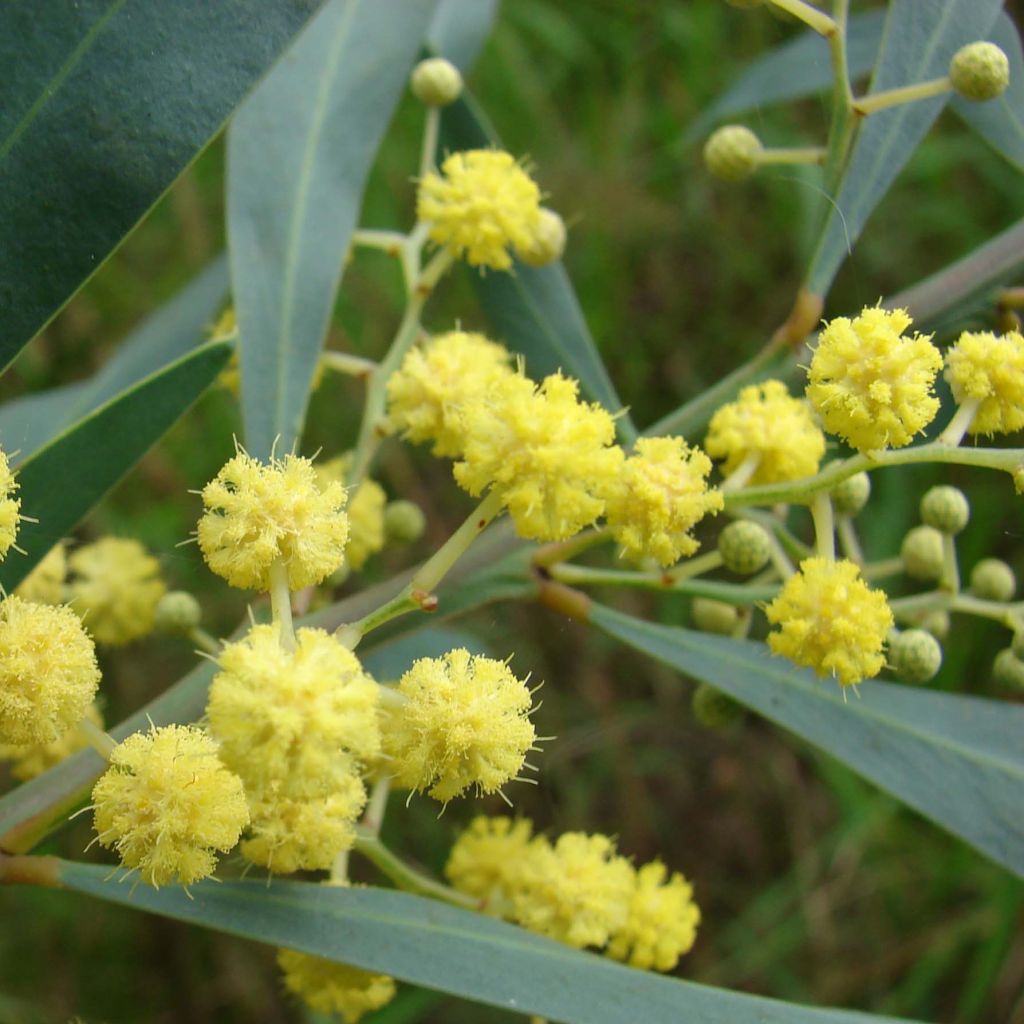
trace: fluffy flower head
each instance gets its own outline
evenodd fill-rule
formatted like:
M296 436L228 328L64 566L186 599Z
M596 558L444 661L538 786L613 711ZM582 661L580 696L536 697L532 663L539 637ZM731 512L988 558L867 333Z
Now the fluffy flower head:
M14 777L22 781L37 777L78 751L88 746L88 741L82 730L72 727L61 737L48 743L39 743L24 745L0 744L0 759L12 762L11 772ZM100 728L104 726L97 706L93 704L87 710L84 717Z
M0 449L0 561L4 558L15 541L20 517L19 513L21 505L20 499L12 497L18 486L10 467L7 454Z
M711 460L698 447L689 448L680 437L639 438L636 445L636 454L626 459L619 477L607 497L606 517L613 535L623 546L625 556L635 560L650 556L663 566L672 565L685 555L693 554L700 545L688 532L705 514L718 512L723 506L723 496L716 490L708 490L706 479L712 468Z
M720 407L711 419L704 447L713 458L726 460L722 471L728 476L751 456L757 456L757 467L750 479L751 484L764 484L802 478L816 473L825 451L825 437L816 423L806 402L792 397L782 381L771 380L743 388L737 400Z
M493 150L474 150L452 154L443 162L440 174L431 171L420 182L417 201L417 217L430 223L430 238L439 245L447 246L472 265L507 271L512 263L509 249L531 250L540 220L540 193L536 184L509 153Z
M68 563L73 575L68 587L71 606L83 619L88 630L100 644L123 645L150 633L154 626L156 606L167 589L160 575L159 562L135 539L108 537L78 549L69 557Z
M0 742L18 745L48 744L60 738L83 718L94 698L100 678L93 642L86 633L79 618L68 607L36 604L12 595L0 602Z
M278 557L286 561L289 587L294 591L320 582L341 565L348 536L348 520L344 510L347 493L338 481L319 489L312 461L292 455L264 464L240 450L201 492L206 511L199 521L197 532L200 548L210 568L232 585L244 589L269 590L269 568Z
M861 577L859 568L849 560L833 561L821 558L811 558L801 562L800 571L787 580L781 592L766 609L767 621L781 628L769 634L768 643L773 652L788 657L797 664L813 668L819 676L834 675L843 686L878 675L884 663L883 645L894 620L884 593L870 589Z
M970 434L1009 433L1024 428L1024 334L1012 331L1000 336L990 333L963 332L956 344L946 354L946 369L944 374L959 405L972 399L980 402L969 429Z
M392 1000L396 991L394 980L387 975L375 974L347 965L292 950L280 949L277 956L278 964L283 972L285 985L292 992L301 997L310 1008L320 1013L337 1015L347 1024L355 1024L367 1013L382 1007Z
M479 899L484 910L502 915L511 909L511 894L517 885L519 868L528 849L532 835L532 823L525 819L477 816L454 843L445 867L445 875L458 890Z
M64 603L64 584L67 566L66 550L63 543L58 543L40 560L32 571L15 589L15 594L27 601L54 605Z
M525 683L516 678L505 663L455 648L441 658L419 658L403 676L397 688L405 703L394 709L386 723L384 742L399 784L415 790L429 790L430 795L444 803L475 786L481 793L492 793L517 776L537 736L528 717L533 700Z
M519 534L527 539L560 540L573 536L601 516L605 507L604 497L619 476L624 456L614 443L614 418L599 405L579 402L577 381L557 374L547 377L538 388L517 373L498 380L489 398L469 404L463 412L465 439L463 458L454 468L456 481L471 494L478 495L489 486L500 493Z
M854 319L839 317L825 325L810 365L807 395L828 429L862 452L906 445L932 421L940 406L931 389L943 358L927 336L904 337L903 333L913 322L905 310L866 308Z
M93 787L94 823L100 844L116 849L124 866L138 870L142 879L155 886L177 881L187 885L212 874L216 865L215 851L227 852L235 845L249 818L241 780L225 768L217 755L217 743L197 727L173 725L130 736L112 751L108 768Z

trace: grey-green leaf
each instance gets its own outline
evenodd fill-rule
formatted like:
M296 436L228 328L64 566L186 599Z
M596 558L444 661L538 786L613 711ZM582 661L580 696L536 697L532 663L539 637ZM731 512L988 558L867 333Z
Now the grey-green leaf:
M176 0L164 3L147 0L12 0L0 6L0 67L4 68L4 98L0 114L0 368L6 365L91 275L210 139L317 7L317 0L267 0L255 5L247 0Z
M498 9L498 0L441 0L428 31L427 42L432 51L445 57L465 72L472 65L491 29Z
M829 208L821 238L808 270L806 286L813 294L825 295L836 273L871 215L948 101L948 95L902 105L870 115L861 126L833 205ZM1001 0L891 0L870 91L876 92L942 77L947 73L949 60L960 46L986 36L1001 7Z
M287 452L301 435L312 379L327 330L349 243L359 214L366 177L435 10L437 0L329 0L281 63L237 113L228 134L228 231L232 282L241 339L242 407L247 449L257 457L268 458L275 443Z
M626 967L592 954L583 953L486 916L406 893L369 887L345 888L290 881L197 883L190 898L179 888L134 887L109 880L109 868L61 861L59 878L66 887L120 904L286 948L291 948L395 976L399 979L505 1009L568 1024L622 1024L626 1021L660 1024L727 1021L731 1024L893 1024L894 1018L800 1006L688 982Z
M1024 707L1004 702L922 690L878 682L864 682L854 694L770 654L763 644L724 638L646 622L594 604L589 621L609 635L685 673L707 683L815 745L1018 875L1024 876L1024 743Z
M615 413L623 407L587 327L577 299L561 262L540 268L533 268L517 263L511 273L471 271L485 310L499 338L511 349L526 356L526 372L536 380L559 369L579 379L583 393ZM482 115L472 97L467 94L459 101L444 109L440 145L441 153L500 145L497 135ZM637 431L626 413L616 420L620 437L628 443L635 439ZM553 206L558 207L558 197L553 197Z

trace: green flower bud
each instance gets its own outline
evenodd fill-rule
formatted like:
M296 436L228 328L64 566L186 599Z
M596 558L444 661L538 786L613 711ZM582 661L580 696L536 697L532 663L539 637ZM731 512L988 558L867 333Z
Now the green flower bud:
M1001 602L1011 601L1016 591L1016 579L1012 569L1003 561L993 558L986 558L977 563L970 574L969 591L975 596L983 599Z
M692 712L697 721L706 728L717 730L727 728L742 718L744 711L743 706L728 696L705 683L701 683L694 692L692 698Z
M547 208L540 208L540 221L534 230L529 247L516 248L516 253L521 261L529 266L540 267L561 260L565 247L567 234L564 222L559 214Z
M909 683L921 683L929 681L937 674L942 663L942 651L938 642L932 634L922 629L910 629L896 634L890 641L888 647L888 662L897 677Z
M186 634L198 626L201 620L201 606L193 595L184 591L171 591L164 594L157 603L154 615L154 627L157 631L170 634Z
M986 101L998 97L1008 88L1010 76L1009 61L1004 51L994 43L979 41L964 46L954 54L949 67L949 76L953 89L961 96L972 101Z
M920 513L922 521L927 525L947 534L953 535L963 530L969 521L970 511L968 500L962 491L957 488L949 486L936 486L928 490L920 501Z
M870 496L871 490L871 484L869 475L863 471L841 481L831 492L831 497L835 513L841 516L855 516L864 508Z
M692 624L697 630L724 635L730 634L737 625L739 618L738 610L732 605L708 598L694 597L691 606L691 614Z
M926 581L936 581L941 577L944 564L943 539L942 534L931 526L918 526L909 531L903 541L900 554L907 574L915 579Z
M389 540L401 543L410 543L417 540L423 535L426 525L426 518L419 506L409 500L396 500L386 505L384 512L384 527L385 533Z
M757 169L763 148L759 139L750 129L739 125L729 125L720 128L711 135L705 144L703 151L703 158L708 171L714 176L726 181L737 182L749 177Z
M925 630L938 640L943 641L948 637L951 624L949 613L942 609L936 609L923 616L920 622L920 628Z
M758 524L745 520L738 520L725 527L719 537L718 550L727 569L740 575L750 575L759 571L766 565L770 557L771 547L771 540L767 532Z
M1024 689L1024 662L1014 652L1013 648L1008 647L1000 651L996 656L993 663L993 677L996 682L1001 685L1020 689Z
M452 63L443 58L432 58L421 61L414 69L410 79L411 89L415 97L426 106L435 107L445 106L457 100L462 92L463 84L461 73Z

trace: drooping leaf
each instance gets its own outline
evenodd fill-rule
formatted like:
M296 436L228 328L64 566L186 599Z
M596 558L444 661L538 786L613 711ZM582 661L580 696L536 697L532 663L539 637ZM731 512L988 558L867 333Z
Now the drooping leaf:
M172 299L135 328L94 376L88 379L15 399L0 407L0 445L8 452L17 451L16 463L24 462L39 448L76 421L198 345L227 290L226 261L220 257Z
M498 338L512 350L525 356L527 373L536 380L559 369L579 380L583 394L614 412L620 411L623 407L587 327L577 299L561 262L539 268L528 267L517 262L512 272L489 272L484 274L471 270L482 304ZM497 136L470 95L465 94L462 99L444 109L440 142L440 153L501 145ZM628 415L624 414L616 420L621 439L631 443L637 433Z
M464 71L472 65L491 29L498 9L498 0L441 0L428 31L427 42L433 52L446 58Z
M304 31L286 57L239 110L228 133L227 216L232 281L241 338L242 406L246 445L253 455L267 459L275 442L287 452L300 437L311 384L361 204L366 177L435 10L437 0L331 0Z
M291 948L351 964L482 1003L567 1024L621 1024L625 1021L642 1021L646 1024L677 1024L681 1021L727 1021L731 1024L893 1024L894 1018L806 1007L709 987L619 965L605 958L578 951L494 919L406 893L370 887L346 888L291 881L200 883L191 888L191 899L179 888L132 887L109 879L108 868L60 861L59 875L64 886L102 899L277 946Z
M768 652L764 645L646 622L596 604L592 606L589 621L610 636L712 686L815 745L1018 875L1024 876L1024 748L1024 707L1004 702L923 690L879 682L863 682L852 695Z
M815 295L825 295L841 264L869 218L948 101L948 95L906 104L870 115L860 127L833 205L829 207L820 241L807 273L806 288ZM883 36L869 92L877 92L942 77L947 73L950 58L962 45L985 37L1001 8L1001 0L890 0Z
M148 0L13 0L0 6L0 66L6 68L0 130L0 368L6 365L91 275L217 131L316 8L318 0L267 0L256 5L244 0L152 2Z

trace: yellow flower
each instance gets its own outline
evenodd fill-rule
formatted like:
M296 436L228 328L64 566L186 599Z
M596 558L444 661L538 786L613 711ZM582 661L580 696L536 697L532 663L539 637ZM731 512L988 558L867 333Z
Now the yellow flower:
M385 724L384 746L399 784L418 791L429 789L430 796L445 802L473 787L488 795L517 776L537 736L528 717L532 698L526 684L515 677L504 662L481 656L474 656L464 649L454 649L440 658L421 658L402 676L397 690L404 701L389 714Z
M384 511L386 504L386 494L382 486L374 480L366 478L358 485L348 504L349 537L345 552L345 559L353 571L359 571L370 556L383 549L385 540ZM318 484L323 491L333 480L343 484L351 462L351 453L347 453L315 466Z
M36 604L11 595L0 603L0 742L19 745L50 743L60 738L85 716L97 690L100 677L93 642L86 633L79 618L68 607Z
M466 434L458 413L469 401L486 398L496 380L512 375L509 352L503 346L478 333L453 331L434 336L425 346L412 348L405 356L401 366L387 381L389 428L415 443L433 442L433 455L455 457L462 454Z
M757 457L756 468L748 481L755 485L798 479L816 474L825 451L825 437L816 423L806 402L790 395L785 384L777 380L771 380L743 388L737 400L720 407L712 417L705 443L708 454L717 459L724 459L723 472L727 477L749 458Z
M137 540L108 537L74 551L67 561L74 576L67 587L71 606L82 618L88 630L99 643L113 646L126 644L151 632L154 626L156 606L167 589L160 575L160 564Z
M963 332L955 345L947 351L945 377L951 387L954 398L959 405L974 399L980 403L969 428L970 434L1010 433L1024 428L1024 336L1015 330L1001 336L990 333Z
M463 460L454 466L455 480L471 494L478 495L489 487L499 492L520 535L526 539L557 540L569 538L598 519L605 509L604 497L620 474L625 455L614 444L614 418L599 405L579 402L577 381L556 374L546 378L538 389L523 376L512 374L494 383L489 396L468 405L462 412L465 437Z
M706 479L712 468L711 460L697 447L688 447L679 436L638 439L635 454L627 459L607 498L606 518L613 535L623 546L625 555L636 561L650 556L663 566L672 565L685 555L692 555L700 545L688 532L705 514L718 512L723 506L723 496L716 490L708 490Z
M942 364L942 357L928 336L903 337L903 333L913 322L905 310L887 310L869 307L853 320L842 316L833 320L822 330L809 370L808 397L823 420L826 430L845 439L852 446L862 452L906 445L932 421L940 406L932 391L935 377Z
M376 974L354 967L296 951L280 949L277 956L278 963L284 974L286 988L301 997L310 1008L320 1013L339 1015L346 1024L355 1024L367 1013L384 1006L394 998L396 988L394 980L386 975Z
M80 729L72 727L61 737L48 743L39 743L24 745L0 744L0 760L8 760L12 762L11 772L14 777L23 781L39 776L75 753L89 745L88 740ZM103 727L102 717L94 703L87 709L83 718L87 719L99 728Z
M456 256L464 256L471 265L506 270L512 266L509 248L532 250L540 219L540 193L538 187L509 153L491 150L474 150L452 154L442 163L441 174L430 172L420 182L417 201L417 218L430 223L430 238L439 245L450 247Z
M298 629L296 649L290 653L280 645L277 625L257 625L240 641L225 645L218 659L221 670L211 684L207 713L211 732L221 744L221 756L230 769L241 776L251 796L276 783L287 783L290 797L333 789L333 780L344 781L351 772L352 761L365 762L379 754L380 737L376 713L378 686L364 671L355 655L324 630L309 628Z
M511 910L511 895L517 883L519 868L530 844L533 823L525 819L477 816L454 843L445 866L445 874L456 889L480 900L482 910L506 917Z
M844 686L878 674L884 664L883 645L894 620L884 593L870 589L861 577L859 567L847 560L835 561L811 557L801 563L799 572L788 579L780 593L766 609L767 620L781 629L769 633L768 644L774 653L786 656L798 664L812 668L819 676L832 675Z
M15 594L27 601L46 604L61 604L64 600L64 583L67 559L64 544L59 542L40 560L32 571L15 589Z
M155 886L175 881L188 885L213 873L216 865L215 851L228 852L236 843L249 818L241 780L225 768L218 757L216 742L197 727L173 725L130 736L110 754L110 765L93 788L94 824L101 845L116 849L124 866L138 871L143 880Z
M280 557L286 561L289 587L294 591L321 582L342 564L348 533L348 520L344 510L347 493L337 481L320 490L311 460L291 455L265 465L240 450L201 492L206 511L199 522L197 531L200 548L211 569L235 587L268 591L270 566Z
M575 947L604 946L611 936L625 926L635 885L633 868L625 859L617 855L612 840L604 836L572 832L561 835L553 846L543 837L537 837L530 844L521 862L513 898L515 919L525 927Z
M669 878L665 865L655 860L636 871L634 887L625 924L613 934L607 951L609 956L638 968L668 971L674 969L681 955L689 951L695 941L700 912L692 897L692 888L680 874L674 872Z
M19 486L10 468L7 454L0 449L0 561L4 558L14 544L20 519L21 500L12 496Z

